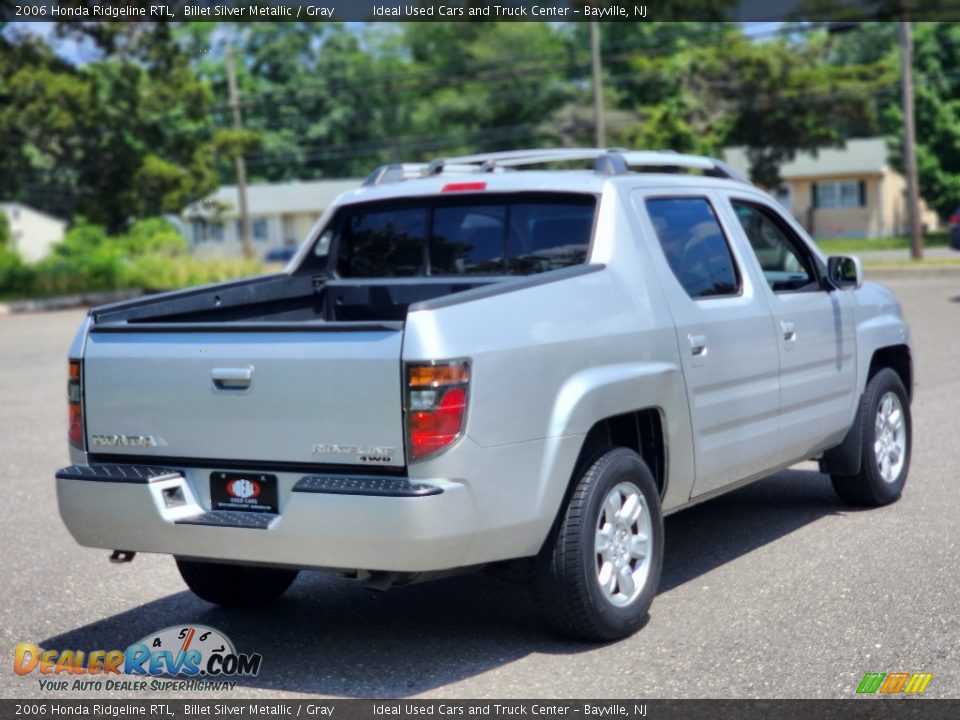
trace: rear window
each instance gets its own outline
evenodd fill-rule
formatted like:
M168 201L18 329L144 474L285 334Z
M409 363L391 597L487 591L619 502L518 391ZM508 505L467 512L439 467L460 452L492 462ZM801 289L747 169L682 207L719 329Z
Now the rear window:
M401 204L374 204L351 207L342 212L335 226L336 270L341 277L398 277L424 275L464 275L533 274L584 263L588 254L596 203L594 196L554 194L548 196L528 195L521 198L515 195L507 196L445 198Z

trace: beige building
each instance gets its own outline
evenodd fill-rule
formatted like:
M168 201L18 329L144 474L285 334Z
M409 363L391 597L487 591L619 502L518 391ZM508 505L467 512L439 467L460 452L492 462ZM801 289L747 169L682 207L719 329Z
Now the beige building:
M299 244L322 214L340 194L357 188L363 183L362 178L249 185L247 189L247 200L255 256L262 257L270 250ZM236 186L223 186L214 193L184 209L181 214L188 240L194 253L199 256L238 256L242 254L242 233L238 207L239 203Z
M35 262L43 259L49 255L53 245L62 240L67 227L67 222L23 204L15 202L0 203L0 209L6 216L9 222L13 248L25 262Z
M844 148L824 148L816 154L799 153L793 161L783 165L780 170L782 185L774 194L812 236L819 238L832 237L877 237L906 234L909 230L906 209L906 182L904 177L889 165L889 149L884 138L850 139ZM737 147L724 150L724 160L738 171L748 176L749 164L744 147ZM921 223L927 231L939 229L938 215L921 200Z

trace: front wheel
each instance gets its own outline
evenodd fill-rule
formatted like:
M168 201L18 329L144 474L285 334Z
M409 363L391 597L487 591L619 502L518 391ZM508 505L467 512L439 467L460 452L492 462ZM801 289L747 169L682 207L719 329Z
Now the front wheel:
M206 601L226 607L243 608L265 606L276 600L286 591L296 578L298 571L278 568L195 561L176 558L177 567L184 581L195 594Z
M906 390L898 374L888 367L878 371L868 382L861 400L860 421L862 434L861 465L859 474L847 476L833 475L831 479L837 495L847 504L863 506L882 506L893 502L900 497L907 478L911 458L912 428L909 400Z
M538 558L536 577L537 593L554 625L564 634L590 641L609 641L628 636L638 630L645 620L659 583L662 565L664 530L658 490L649 468L636 452L625 448L617 448L605 453L589 466L580 477L558 523Z

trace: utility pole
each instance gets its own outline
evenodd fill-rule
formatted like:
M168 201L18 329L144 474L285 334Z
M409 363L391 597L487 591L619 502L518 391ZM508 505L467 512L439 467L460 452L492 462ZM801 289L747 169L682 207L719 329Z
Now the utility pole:
M590 35L593 97L594 105L594 116L595 138L596 147L601 148L606 147L606 139L605 118L603 96L602 75L600 45L599 29L597 21L591 21L589 25Z
M243 155L238 153L235 158L239 210L241 221L241 238L243 246L243 253L246 258L253 257L253 250L250 219L248 210L245 161ZM226 65L229 95L229 102L232 112L234 129L239 130L243 129L238 93L232 46L227 44L226 55Z
M906 2L901 1L902 14L901 30L902 48L902 96L904 123L904 138L903 142L904 160L908 191L908 213L910 225L911 245L911 258L915 260L923 260L923 242L921 231L919 211L918 182L914 114L914 100L912 70L912 47L911 24L908 18Z

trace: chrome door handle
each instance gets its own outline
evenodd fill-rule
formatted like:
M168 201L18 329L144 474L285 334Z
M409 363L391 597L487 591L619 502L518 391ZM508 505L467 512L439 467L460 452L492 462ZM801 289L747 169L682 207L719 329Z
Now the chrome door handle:
M214 386L219 390L242 390L248 388L252 382L253 372L253 367L245 367L243 368L215 368L211 370L211 375Z
M780 323L784 341L790 343L796 341L796 333L794 323L782 321Z
M691 350L691 354L695 357L704 357L707 353L707 339L705 335L696 335L688 334L688 338Z

